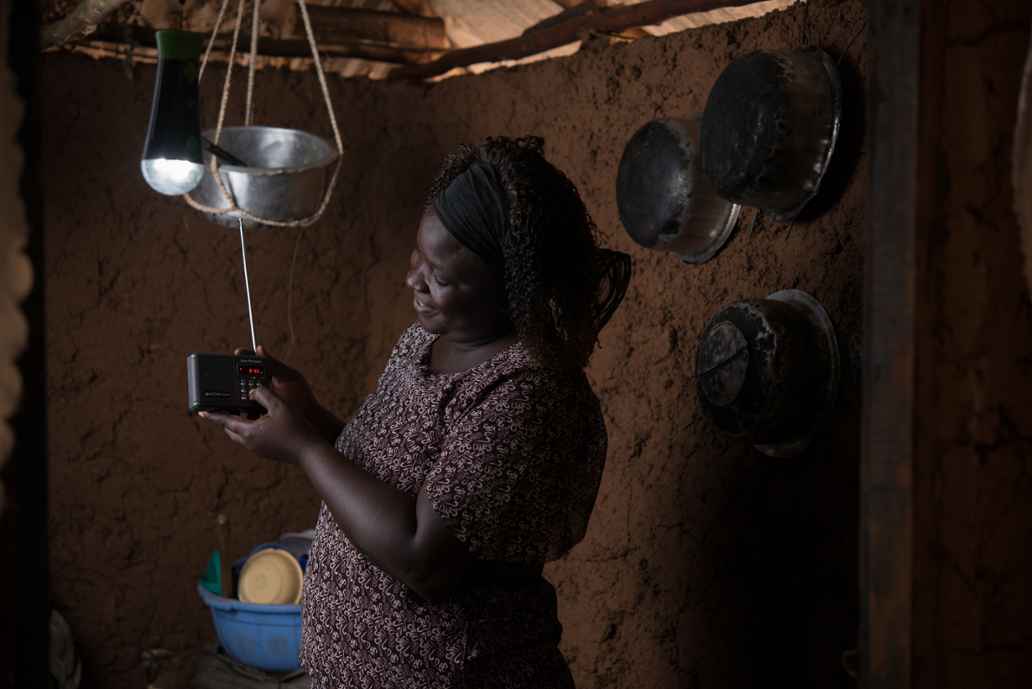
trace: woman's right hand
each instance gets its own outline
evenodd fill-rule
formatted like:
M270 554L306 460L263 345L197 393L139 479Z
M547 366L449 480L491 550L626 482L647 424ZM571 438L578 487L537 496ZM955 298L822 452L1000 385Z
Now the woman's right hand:
M283 403L315 427L322 437L332 445L340 434L343 424L333 413L319 404L308 382L300 372L280 361L270 354L262 345L258 345L256 354L268 361L270 376L268 387ZM235 351L237 355L246 350L239 349Z
M262 345L258 345L256 355L267 360L269 368L270 378L268 386L285 404L307 419L312 419L319 407L318 403L308 382L300 372L272 356ZM241 348L236 350L235 354L239 355L246 350Z

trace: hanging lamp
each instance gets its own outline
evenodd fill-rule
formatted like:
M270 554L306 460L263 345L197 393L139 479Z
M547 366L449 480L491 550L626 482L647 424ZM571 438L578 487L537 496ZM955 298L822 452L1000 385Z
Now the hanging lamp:
M141 172L147 183L157 192L168 195L183 194L193 190L201 181L203 172L198 100L198 59L201 53L202 43L198 34L176 30L163 30L156 33L158 56L155 88L150 117L141 163Z

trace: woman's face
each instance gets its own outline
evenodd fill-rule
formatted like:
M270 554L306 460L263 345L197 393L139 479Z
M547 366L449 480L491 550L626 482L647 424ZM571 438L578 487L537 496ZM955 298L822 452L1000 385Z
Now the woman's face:
M423 214L417 233L416 244L410 258L410 266L405 282L414 292L413 305L421 325L430 332L447 336L458 341L487 339L506 329L507 318L500 307L499 280L486 263L452 236L431 208Z

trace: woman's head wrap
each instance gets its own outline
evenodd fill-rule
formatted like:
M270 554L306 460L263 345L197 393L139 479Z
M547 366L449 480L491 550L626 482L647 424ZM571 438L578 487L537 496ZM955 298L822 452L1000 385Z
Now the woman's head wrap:
M449 155L430 189L428 204L451 234L494 269L502 281L506 309L518 336L537 351L558 353L560 359L583 368L594 349L598 335L623 300L631 275L631 259L627 254L602 248L597 243L596 228L572 181L543 157L543 140L538 137L496 137L476 146L463 145Z
M432 199L433 210L447 230L461 243L472 251L493 268L500 270L504 265L503 243L509 223L509 202L496 170L488 163L476 161L460 174L439 194Z

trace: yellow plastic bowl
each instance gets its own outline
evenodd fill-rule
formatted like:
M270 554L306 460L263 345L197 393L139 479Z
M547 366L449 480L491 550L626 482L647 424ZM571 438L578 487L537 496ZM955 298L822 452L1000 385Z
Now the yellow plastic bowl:
M303 572L296 558L287 550L276 548L267 548L254 553L245 563L240 574L238 586L239 599L244 602L260 604L298 604L302 598Z

